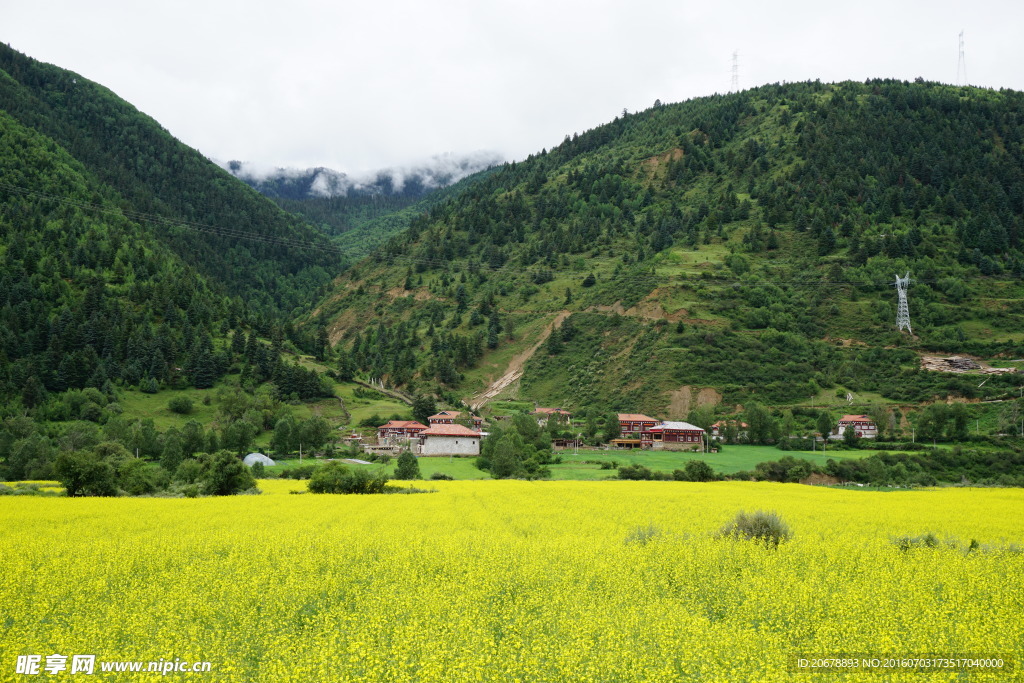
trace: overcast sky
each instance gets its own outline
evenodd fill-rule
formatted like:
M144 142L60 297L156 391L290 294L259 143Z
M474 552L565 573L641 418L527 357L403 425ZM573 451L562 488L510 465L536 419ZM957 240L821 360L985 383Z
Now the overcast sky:
M0 0L0 40L33 57L66 68L108 87L210 158L295 167L324 166L351 173L422 161L436 155L494 151L512 161L559 143L564 136L606 123L622 112L731 90L732 52L738 51L739 87L819 78L827 82L883 77L957 82L959 31L964 31L967 80L976 85L1024 90L1024 1L862 0L857 2L712 0L377 0L369 2L306 0L174 0Z

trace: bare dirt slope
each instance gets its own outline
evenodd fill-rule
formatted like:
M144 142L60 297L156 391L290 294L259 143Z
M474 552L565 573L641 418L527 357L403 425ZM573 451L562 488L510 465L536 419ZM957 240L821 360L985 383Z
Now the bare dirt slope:
M548 338L553 330L560 327L562 323L571 313L567 310L562 310L555 317L541 332L534 344L521 353L513 357L504 373L483 391L470 398L468 402L474 413L496 397L510 385L521 377L523 373L523 368L525 364Z

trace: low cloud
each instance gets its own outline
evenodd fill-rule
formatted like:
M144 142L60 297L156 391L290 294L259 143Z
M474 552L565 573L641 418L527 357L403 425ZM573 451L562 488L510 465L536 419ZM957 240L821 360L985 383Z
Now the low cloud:
M240 161L216 162L223 168L236 177L267 193L278 194L277 192L267 192L269 186L288 184L303 186L305 196L324 197L346 196L352 192L390 194L406 191L422 192L449 186L468 176L504 162L502 155L492 151L478 151L470 154L458 155L449 153L433 156L426 160L353 175L322 167L301 169L280 167L256 162Z

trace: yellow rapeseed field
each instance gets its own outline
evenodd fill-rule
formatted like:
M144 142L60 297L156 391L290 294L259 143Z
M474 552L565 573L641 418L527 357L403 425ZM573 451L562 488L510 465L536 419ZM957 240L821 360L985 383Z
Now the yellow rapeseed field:
M82 675L16 672L27 656L95 654L97 661L209 661L209 673L169 673L169 679L215 681L768 681L813 680L1020 681L1024 655L1024 556L1012 544L1024 544L1024 490L948 489L881 493L747 482L429 482L430 494L374 496L288 495L305 482L262 481L263 495L197 499L79 499L0 497L0 680L155 680L151 673ZM851 656L880 658L930 655L1017 658L1013 672L981 674L901 672L808 675L794 670L796 660ZM774 510L791 526L794 538L774 551L750 542L716 538L714 533L740 510ZM900 551L893 538L929 533L958 545ZM981 546L966 552L972 538Z

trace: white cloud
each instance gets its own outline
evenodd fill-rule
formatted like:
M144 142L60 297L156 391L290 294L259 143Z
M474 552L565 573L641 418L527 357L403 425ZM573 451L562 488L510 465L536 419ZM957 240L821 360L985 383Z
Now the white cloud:
M984 86L1024 89L1024 41L1020 40L1024 3L1007 0L979 0L968 5L950 0L893 2L823 3L806 0L713 2L686 0L495 0L484 3L467 0L380 0L374 3L337 3L324 0L139 3L132 0L8 2L4 6L4 37L14 48L102 83L165 125L174 135L211 157L253 159L289 168L328 167L361 174L446 152L459 156L486 148L514 160L559 143L563 136L608 122L619 112L729 90L731 52L739 51L741 86L819 78L824 81L886 77L955 81L958 32L965 30L969 80Z

